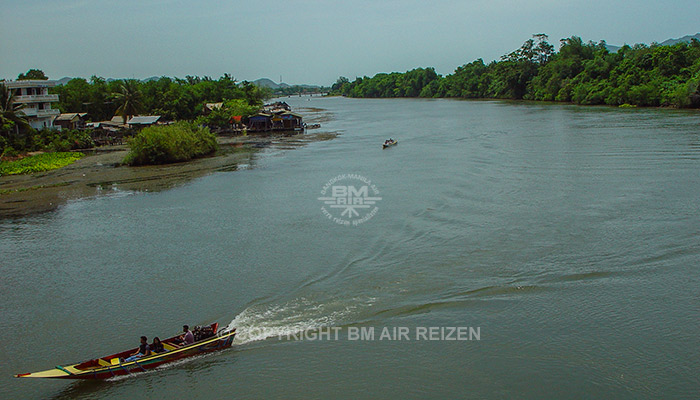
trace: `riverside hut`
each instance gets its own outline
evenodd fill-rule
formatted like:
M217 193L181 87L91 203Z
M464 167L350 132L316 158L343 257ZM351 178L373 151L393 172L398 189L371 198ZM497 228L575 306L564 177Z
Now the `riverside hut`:
M248 125L247 129L252 132L261 131L268 131L272 130L272 115L264 113L259 113L249 117L248 121Z
M87 113L63 113L54 119L53 124L60 129L84 129L86 121Z
M272 130L279 131L289 131L302 130L303 128L302 116L289 111L285 111L274 114L272 118Z

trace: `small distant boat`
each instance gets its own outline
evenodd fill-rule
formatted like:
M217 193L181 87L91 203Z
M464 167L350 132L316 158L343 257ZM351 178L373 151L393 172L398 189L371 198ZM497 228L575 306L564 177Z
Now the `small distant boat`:
M394 146L398 144L398 141L393 139L388 139L390 140L386 140L383 145L383 149L385 149L389 147Z
M196 355L220 350L230 347L236 333L235 328L230 330L225 328L217 332L218 322L208 326L202 327L200 335L195 327L195 343L186 346L178 347L174 343L180 335L161 341L166 351L145 356L132 361L123 361L137 350L136 348L99 358L89 360L79 363L63 366L59 365L52 369L31 373L18 374L14 377L23 378L47 378L70 379L105 379L120 375L124 375L146 371L167 363Z

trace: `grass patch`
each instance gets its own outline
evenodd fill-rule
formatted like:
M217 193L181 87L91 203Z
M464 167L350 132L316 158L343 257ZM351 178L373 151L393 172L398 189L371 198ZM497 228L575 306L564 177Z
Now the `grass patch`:
M134 165L162 164L186 161L215 152L218 148L215 135L207 128L198 126L192 123L180 122L172 125L154 126L145 128L129 141L130 153L124 158L124 163Z
M0 175L12 175L47 171L64 167L71 164L85 156L85 154L78 152L55 152L51 153L45 153L27 157L14 161L0 161Z

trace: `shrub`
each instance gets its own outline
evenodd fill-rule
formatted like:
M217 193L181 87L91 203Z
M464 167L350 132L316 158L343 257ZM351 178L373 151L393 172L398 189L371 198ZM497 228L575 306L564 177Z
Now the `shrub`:
M161 164L185 161L212 153L217 149L216 137L207 127L199 127L192 123L183 122L170 125L146 127L128 142L130 153L125 157L124 162L131 165Z
M94 142L88 132L84 130L73 130L69 129L57 130L44 129L34 134L34 143L32 147L37 150L60 151L66 151L80 149L85 149L94 147Z
M2 136L0 136L0 157L4 155L4 153L6 150L10 145L6 138L5 138Z
M5 146L3 149L2 153L0 153L0 157L17 157L19 154L19 152L11 146Z

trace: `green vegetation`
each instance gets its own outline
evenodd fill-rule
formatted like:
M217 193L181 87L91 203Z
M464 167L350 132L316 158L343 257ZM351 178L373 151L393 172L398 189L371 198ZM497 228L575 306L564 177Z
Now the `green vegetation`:
M342 77L333 85L331 94L340 94L352 97L380 98L385 97L433 97L433 93L428 92L431 88L434 89L436 85L432 82L437 82L440 78L433 68L419 68L403 73L380 73L371 78L358 78L353 82L349 82L347 78Z
M48 171L69 165L83 157L85 154L78 152L54 152L52 153L44 153L27 157L14 161L0 161L0 175L9 175L29 173Z
M128 164L135 165L161 164L185 161L212 153L217 150L216 136L207 128L198 126L194 123L183 122L170 125L154 126L145 128L128 142L130 152L123 161Z
M58 130L44 129L40 130L28 129L23 129L18 131L3 132L0 135L0 156L7 157L14 157L22 153L34 151L46 151L50 152L55 151L65 151L90 148L94 147L94 142L89 133L83 130L72 130L68 129Z
M58 108L63 112L86 112L93 121L110 120L115 114L124 115L133 115L137 113L144 115L161 115L164 120L193 120L199 116L205 104L237 99L245 101L250 106L261 106L264 100L270 96L271 92L246 81L240 83L226 74L217 80L207 77L198 77L188 76L184 79L162 77L146 81L130 80L119 80L107 81L103 78L94 76L88 81L82 78L75 78L62 85L50 89L51 93L59 94L59 102L51 107ZM128 101L132 104L125 107Z
M678 43L670 46L652 45L625 46L615 53L610 53L604 43L585 43L578 37L562 39L559 52L555 52L546 35L539 34L524 43L521 48L488 64L479 59L456 69L453 74L441 78L432 68L419 68L403 73L378 74L373 77L358 78L351 82L342 76L332 87L331 93L354 97L441 97L521 99L567 102L579 104L597 104L639 106L669 106L683 108L700 108L700 42L694 39L689 43Z
M48 80L48 78L44 73L42 70L36 69L30 69L27 73L23 74L19 74L17 80Z
M66 151L80 149L88 149L94 147L95 143L87 130L78 130L64 129L60 130L42 129L32 136L29 136L31 142L28 147L38 150L49 151Z
M87 112L89 120L96 121L109 120L116 114L125 118L138 114L162 115L162 120L182 120L191 121L200 116L205 103L225 102L224 108L197 121L212 127L225 126L233 115L247 116L255 112L271 94L270 90L260 88L246 81L240 83L226 74L217 80L188 76L184 79L163 77L146 81L130 80L116 80L110 81L94 76L88 81L81 78L72 79L65 84L51 88L49 92L59 94L59 102L51 106L65 112ZM90 147L94 145L88 133L80 131L37 131L28 124L18 105L13 103L15 94L0 83L0 156L12 156L31 151L61 151ZM19 75L18 79L48 79L40 69L30 69L27 73Z
M30 130L31 128L25 117L20 112L22 106L15 103L15 92L7 88L4 84L0 83L0 156L7 145L7 141L12 135L17 135L22 131Z
M198 124L207 126L211 128L225 128L230 126L231 117L236 116L247 117L256 113L260 108L258 104L252 105L245 100L241 99L234 99L223 102L221 109L213 109L206 115L198 117L195 121Z
M15 92L7 88L4 84L0 82L0 157L14 157L21 153L33 151L64 151L94 147L94 143L88 132L76 130L56 130L44 129L37 131L30 126L27 119L21 111L23 105L15 103ZM18 79L47 79L41 70L31 69L25 74L20 74Z
M134 80L126 80L121 83L120 90L112 95L119 106L115 113L123 117L123 123L126 124L129 118L134 115L138 115L140 110L143 108L141 101L142 96L138 86L138 81Z

